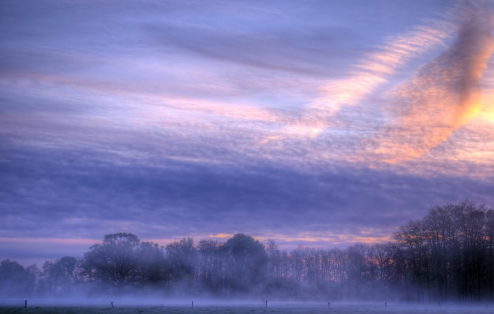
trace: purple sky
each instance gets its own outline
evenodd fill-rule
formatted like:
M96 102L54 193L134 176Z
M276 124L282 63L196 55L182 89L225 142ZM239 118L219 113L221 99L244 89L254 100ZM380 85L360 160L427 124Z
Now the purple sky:
M0 244L0 260L7 258L26 263L48 261L68 255L79 257L107 233L128 232L162 244L184 237L223 239L242 231L262 240L274 239L284 248L293 248L301 244L314 247L343 247L355 242L387 242L400 224L422 217L431 206L468 200L494 207L494 75L493 2L415 1L185 1L14 1L3 1L0 7Z

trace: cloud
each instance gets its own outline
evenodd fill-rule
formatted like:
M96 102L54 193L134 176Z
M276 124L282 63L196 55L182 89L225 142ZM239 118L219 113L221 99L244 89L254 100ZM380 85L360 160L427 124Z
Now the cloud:
M494 49L494 38L492 33L493 23L493 16L489 6L476 3L471 3L466 5L460 17L461 22L456 41L441 55L422 67L416 77L396 91L396 96L393 100L393 109L399 116L391 135L391 139L384 139L378 152L384 160L394 163L419 157L445 141L460 127L467 123L480 112L482 107L481 100L482 96L480 86L482 76L487 67L487 63Z
M329 170L317 167L309 171L300 171L272 162L265 161L256 165L240 160L238 164L195 162L167 157L165 149L158 159L136 158L126 149L127 154L116 154L117 148L104 152L87 148L83 150L35 147L30 149L10 145L4 149L0 166L3 174L0 180L2 203L0 207L0 237L7 238L53 237L98 238L110 232L134 232L144 239L169 239L192 235L198 237L221 233L228 234L243 232L259 237L281 239L287 242L306 241L319 242L324 238L343 244L360 240L369 241L391 233L400 224L423 215L430 206L469 198L490 205L494 201L488 192L494 184L490 179L479 180L443 175L427 178L381 170L359 169L349 164ZM152 147L140 146L139 150L149 151Z
M305 108L299 121L294 125L288 125L281 135L271 136L261 142L264 143L274 140L293 137L308 137L314 139L323 131L330 126L330 118L344 106L351 106L357 104L373 92L381 85L387 83L387 79L393 75L410 60L423 54L439 46L444 45L444 41L450 37L455 28L454 24L446 19L442 20L431 20L423 25L417 26L403 35L389 37L384 40L384 44L358 62L353 68L347 78L328 81L321 89L323 96L315 99Z
M40 247L38 238L57 246L86 246L85 242L57 241L61 238L101 239L104 234L123 231L136 233L143 239L169 240L191 235L197 238L245 231L261 239L273 238L287 247L307 243L316 246L343 245L357 241L372 242L388 238L399 224L421 216L432 205L469 199L492 205L492 163L476 164L481 150L469 147L471 159L463 160L458 147L450 147L443 154L452 153L457 160L419 160L367 169L368 162L402 156L398 145L403 138L412 138L417 144L425 133L415 132L412 124L430 108L420 106L419 85L429 92L451 90L464 100L456 111L447 109L452 124L460 125L468 120L474 82L455 92L454 82L474 81L475 75L457 76L446 64L456 62L466 69L475 69L473 61L457 61L462 46L431 63L412 81L397 92L394 104L408 106L408 111L383 112L380 93L412 71L411 67L447 45L458 26L452 18L435 15L451 3L427 2L426 10L436 17L425 21L424 6L411 2L385 2L386 14L376 2L361 1L358 11L355 6L333 2L311 2L298 6L287 6L284 2L204 3L175 2L102 4L98 7L13 2L0 8L6 31L0 34L0 144L0 259L11 254L30 255L28 245L23 253L15 249L15 243L31 243L31 248ZM489 111L484 109L484 128L467 124L468 133L453 132L452 136L472 145L481 143L492 152L493 142L485 146ZM444 86L435 82L431 71L446 77ZM465 36L464 44L479 45L476 39ZM419 82L431 78L432 87ZM389 118L396 118L396 125L388 126ZM368 25L378 22L380 26L368 30ZM382 39L380 47L370 46ZM389 36L390 29L399 35Z

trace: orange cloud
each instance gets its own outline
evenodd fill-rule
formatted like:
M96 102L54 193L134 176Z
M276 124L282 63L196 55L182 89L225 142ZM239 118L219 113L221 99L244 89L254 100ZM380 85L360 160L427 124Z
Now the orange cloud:
M419 157L448 139L454 131L467 123L482 110L482 95L480 87L481 78L487 66L487 62L494 50L494 38L492 34L492 14L484 7L472 5L466 12L459 30L456 42L444 53L421 68L417 76L408 83L397 90L393 106L401 110L394 110L400 117L390 133L381 142L378 152L385 161L395 163Z
M219 233L215 235L209 235L208 237L212 238L216 238L225 239L230 238L234 236L234 234L229 234Z
M484 76L482 80L482 110L479 115L479 118L486 120L494 125L494 75L493 71L487 72L489 71L484 71ZM494 67L494 61L491 57L491 63L487 67Z

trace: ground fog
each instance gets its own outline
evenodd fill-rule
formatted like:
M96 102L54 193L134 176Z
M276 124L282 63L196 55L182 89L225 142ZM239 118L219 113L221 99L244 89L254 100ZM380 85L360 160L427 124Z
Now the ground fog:
M195 303L193 309L191 304L175 305L142 305L138 306L125 304L121 305L114 302L114 308L109 304L105 306L101 304L92 306L80 305L75 306L34 303L25 308L23 304L16 305L12 304L5 304L0 306L0 312L6 314L42 314L46 313L59 314L112 314L128 314L132 313L143 314L165 313L174 314L293 314L350 314L369 313L412 314L420 313L435 314L445 313L455 314L494 313L494 306L490 304L482 306L454 305L441 305L437 304L421 305L408 305L388 303L386 307L384 303L361 303L357 304L343 303L332 303L329 308L327 303L282 303L268 304L267 309L264 302L244 304L226 304L216 305Z

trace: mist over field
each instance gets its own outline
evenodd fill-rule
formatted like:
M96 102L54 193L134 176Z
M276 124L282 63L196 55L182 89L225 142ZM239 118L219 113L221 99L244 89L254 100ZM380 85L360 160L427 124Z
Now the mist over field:
M2 309L6 314L29 313L79 313L96 314L116 312L125 314L129 313L161 313L166 312L180 314L200 313L203 314L224 314L231 313L250 314L269 313L290 314L305 313L324 314L331 313L346 314L369 313L411 314L426 313L437 314L442 313L463 314L486 313L492 313L492 309L481 306L442 306L390 305L386 307L382 304L362 303L351 303L336 304L329 309L322 304L308 303L279 303L267 308L263 308L261 303L247 303L235 303L216 305L200 305L193 308L182 305L135 306L118 306L114 308L110 307L96 306L75 306L71 307L57 306L40 306L24 309L9 307L3 307Z

